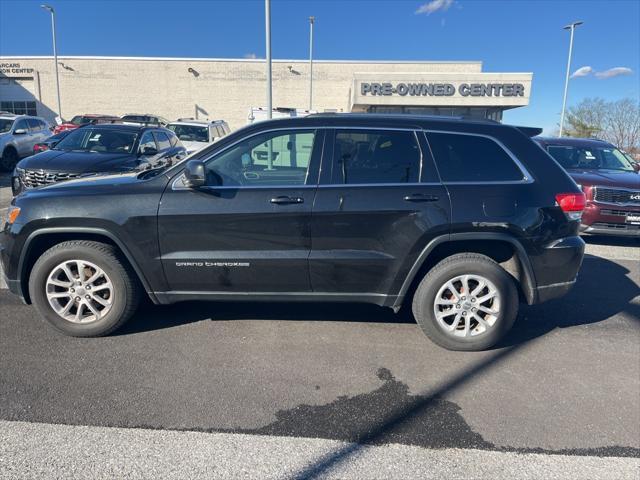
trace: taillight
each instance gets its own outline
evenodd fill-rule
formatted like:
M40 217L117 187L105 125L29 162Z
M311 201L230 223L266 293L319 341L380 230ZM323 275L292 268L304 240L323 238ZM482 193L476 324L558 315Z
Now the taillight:
M561 193L556 195L556 201L558 205L570 220L579 220L586 205L586 198L584 193L580 192L581 193Z
M45 144L35 144L33 148L34 153L42 152L48 150L48 146Z

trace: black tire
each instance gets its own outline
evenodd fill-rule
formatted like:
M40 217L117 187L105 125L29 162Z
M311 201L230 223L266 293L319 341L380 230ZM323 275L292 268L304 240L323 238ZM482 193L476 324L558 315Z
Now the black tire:
M447 258L438 263L421 281L414 295L412 307L415 319L425 333L434 343L448 350L463 351L478 351L487 349L499 342L512 326L516 318L519 306L519 298L514 279L498 264L490 258L480 254L472 253L460 253ZM500 311L491 327L475 336L459 337L447 332L438 322L434 310L434 304L439 291L448 281L462 275L475 275L483 277L493 283L500 296Z
M8 172L13 171L19 160L17 152L13 147L7 147L4 151L0 160L0 171Z
M126 262L121 259L116 249L110 245L92 241L67 241L56 245L45 252L34 265L29 280L29 291L32 302L42 317L52 326L59 331L67 335L77 337L92 337L108 335L124 324L134 313L139 303L141 292L137 279ZM47 279L55 267L65 261L75 259L90 262L101 268L111 281L113 288L113 297L110 309L103 317L88 323L74 323L58 315L48 302L46 291Z

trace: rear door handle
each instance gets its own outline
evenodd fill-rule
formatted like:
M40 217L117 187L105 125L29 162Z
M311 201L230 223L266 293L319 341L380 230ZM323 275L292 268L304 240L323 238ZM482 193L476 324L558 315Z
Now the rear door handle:
M437 195L423 194L409 194L411 195L406 195L404 198L405 201L416 202L434 202L439 200L439 197Z
M299 204L304 203L304 198L300 197L279 196L277 197L271 198L270 203L275 204L281 205L292 204Z

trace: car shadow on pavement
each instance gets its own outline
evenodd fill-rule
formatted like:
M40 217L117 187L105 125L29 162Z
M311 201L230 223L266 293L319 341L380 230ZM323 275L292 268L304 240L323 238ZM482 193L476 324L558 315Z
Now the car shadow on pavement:
M586 255L576 283L566 296L538 305L529 306L521 305L520 313L512 330L495 348L500 348L521 343L542 336L555 329L598 323L623 312L625 319L640 324L640 304L631 302L640 295L640 278L633 280L630 270L619 264L597 256Z
M589 245L607 246L628 247L633 247L640 248L640 237L609 236L601 235L582 235L581 238Z
M598 257L586 255L577 283L567 296L539 305L530 306L522 305L519 316L513 329L496 348L515 345L542 336L555 329L601 322L623 311L628 318L640 323L640 306L630 302L640 294L640 286L629 276L630 271L620 264ZM386 323L410 324L415 322L407 308L395 315L390 309L365 304L343 303L291 303L277 302L273 303L233 302L185 302L167 306L155 306L147 302L131 321L118 331L115 335L128 335L174 327L204 320L218 321L249 320L312 321Z

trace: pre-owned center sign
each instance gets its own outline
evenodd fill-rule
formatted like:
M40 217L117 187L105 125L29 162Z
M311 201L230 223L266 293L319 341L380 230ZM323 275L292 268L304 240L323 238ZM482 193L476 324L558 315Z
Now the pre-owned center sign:
M0 63L0 74L8 75L13 74L11 75L28 74L33 74L34 70L33 68L26 68L22 67L20 63Z
M369 95L376 96L390 96L394 95L407 96L453 96L457 93L461 96L466 97L470 96L475 97L524 97L525 93L524 85L520 83L460 83L457 88L452 83L398 83L394 84L390 83L366 83L364 82L360 84L360 91L363 96Z

